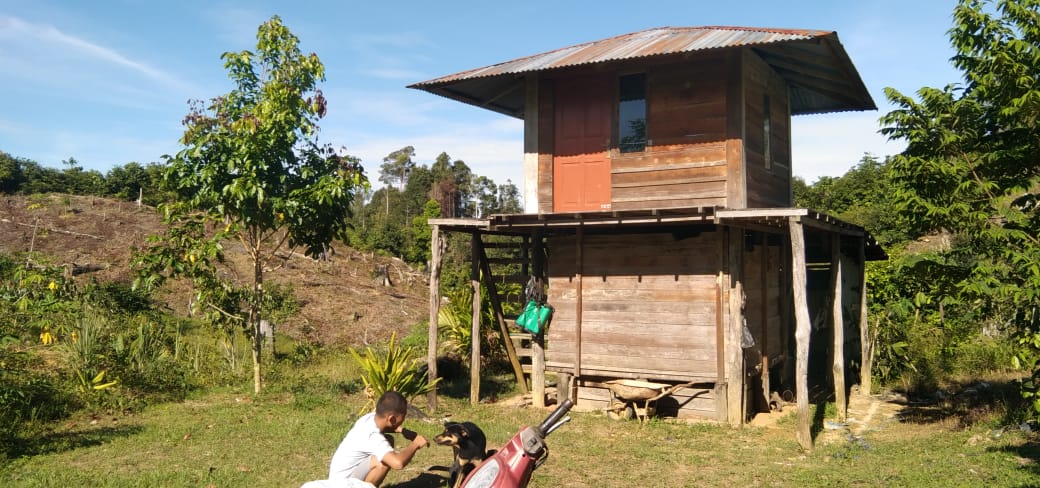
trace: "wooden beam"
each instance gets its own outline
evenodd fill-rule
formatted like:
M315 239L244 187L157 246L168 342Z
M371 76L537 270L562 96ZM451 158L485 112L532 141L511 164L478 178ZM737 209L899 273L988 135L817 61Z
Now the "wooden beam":
M471 284L473 296L472 301L471 336L471 362L470 367L471 377L470 400L473 405L478 404L480 399L480 384L481 372L480 337L481 295L479 257L479 247L480 239L479 234L474 232L471 236Z
M744 242L742 229L730 227L727 230L728 237L726 257L729 277L727 302L728 312L728 319L726 327L726 364L728 421L732 425L742 425L746 417L745 394L744 356L741 341L745 319L744 308L746 301L744 289L743 264L743 250Z
M744 60L744 49L732 49L726 58L726 126L725 145L728 179L726 187L726 202L725 207L734 208L743 208L747 206L747 178L746 155L744 151L746 107L745 99Z
M716 403L716 420L720 422L728 422L728 388L726 372L726 327L728 315L725 307L727 292L727 280L728 276L725 270L725 260L727 255L728 232L724 231L718 234L722 235L717 240L719 262L716 275L716 305L715 309L716 327L716 341L717 377L714 391Z
M870 395L872 388L872 379L873 341L869 329L867 302L867 289L865 263L865 253L866 239L862 237L858 240L858 250L856 276L860 284L860 294L859 298L860 306L858 321L860 334L861 350L860 392L865 395Z
M841 245L841 237L837 234L831 234L831 282L833 341L832 362L832 369L836 411L838 422L844 422L846 418L848 405L846 395L844 345L844 329L842 287L844 280L842 268Z
M546 404L545 389L545 344L544 340L546 332L544 326L538 334L534 335L532 342L532 364L531 381L532 405L537 408L544 408ZM544 262L542 258L544 254L542 236L536 233L529 242L525 236L524 255L530 258L524 265L524 270L530 273L535 279L537 286L541 287L544 282ZM561 388L558 383L557 388Z
M512 367L522 394L528 394L528 388L524 374L512 341L510 338L509 333L496 286L493 280L488 259L479 234L474 234L476 238L474 244L477 255L484 280L484 284L487 288L491 304L501 338L505 346L507 355Z
M532 341L532 360L531 384L532 405L537 408L544 408L546 405L545 380L545 344L544 339L545 335L544 330L537 334L533 334Z
M582 341L583 277L583 229L580 225L576 230L576 237L575 241L576 245L576 294L575 305L576 309L575 322L575 355L574 372L572 380L573 394L570 398L577 399L577 384L581 376L581 345Z
M791 255L792 285L796 327L795 337L796 341L796 393L798 418L797 425L797 439L804 450L812 450L813 444L810 429L810 418L808 394L808 369L810 330L811 324L808 308L805 245L804 230L800 219L792 217L789 223L789 229L791 240Z
M771 389L770 378L769 335L769 301L768 297L769 287L769 280L770 248L766 243L768 239L767 234L762 234L762 245L757 247L761 252L760 275L760 292L761 342L761 376L762 397L765 402L765 410L770 411L768 407Z
M444 241L438 225L431 225L431 253L429 295L430 295L428 333L428 355L427 360L428 382L434 382L438 375L437 369L438 333L438 321L440 305L440 278L442 263L442 252ZM427 394L427 407L429 414L435 412L437 405L437 389L435 385Z
M793 300L792 295L791 254L791 244L789 234L782 239L779 259L782 264L783 273L780 278L780 293L781 337L780 341L782 354L784 355L784 362L781 373L781 384L789 384L794 365L789 356L790 347L790 339L794 330L792 319L792 308Z

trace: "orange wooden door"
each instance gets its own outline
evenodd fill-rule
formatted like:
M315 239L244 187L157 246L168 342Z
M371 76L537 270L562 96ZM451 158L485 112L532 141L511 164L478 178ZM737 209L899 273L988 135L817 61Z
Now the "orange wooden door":
M611 206L611 190L610 163L607 152L609 142L612 107L611 86L607 78L579 78L560 81L556 86L553 173L553 212L610 210Z

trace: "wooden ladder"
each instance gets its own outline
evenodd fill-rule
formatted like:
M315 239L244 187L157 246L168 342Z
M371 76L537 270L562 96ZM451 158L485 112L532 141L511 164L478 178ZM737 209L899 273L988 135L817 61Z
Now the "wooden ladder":
M516 327L515 321L525 305L525 287L529 280L534 267L531 236L495 236L488 242L481 242L484 260L487 264L486 288L495 295L503 317L509 329L509 343L507 353L514 357L519 364L518 376L522 374L521 391L526 394L530 383L533 401L536 406L544 406L544 349L533 334Z

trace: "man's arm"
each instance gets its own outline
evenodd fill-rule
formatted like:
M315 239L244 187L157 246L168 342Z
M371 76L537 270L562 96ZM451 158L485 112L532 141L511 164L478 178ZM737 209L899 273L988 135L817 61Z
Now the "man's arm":
M428 442L426 438L412 431L403 428L401 434L407 439L411 439L410 444L399 452L392 451L385 454L382 459L382 463L387 465L392 469L399 470L404 468L411 460L417 451L422 448L428 446Z

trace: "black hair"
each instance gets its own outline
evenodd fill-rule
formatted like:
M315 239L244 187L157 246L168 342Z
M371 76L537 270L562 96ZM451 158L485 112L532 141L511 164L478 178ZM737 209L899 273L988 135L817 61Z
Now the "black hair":
M407 400L399 393L395 391L387 391L381 395L376 404L376 415L383 417L390 414L404 414L407 410Z

